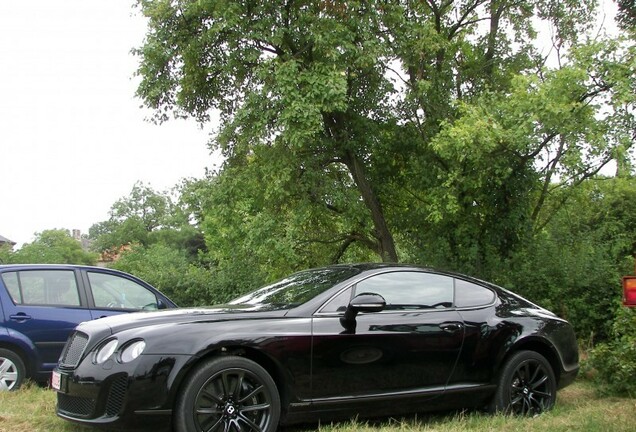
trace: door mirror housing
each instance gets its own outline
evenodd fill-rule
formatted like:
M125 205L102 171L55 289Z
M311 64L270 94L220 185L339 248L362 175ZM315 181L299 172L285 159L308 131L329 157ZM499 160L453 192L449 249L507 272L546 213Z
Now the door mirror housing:
M349 304L345 313L344 319L347 321L353 321L359 312L381 312L386 306L386 301L381 295L373 293L361 293L353 298Z

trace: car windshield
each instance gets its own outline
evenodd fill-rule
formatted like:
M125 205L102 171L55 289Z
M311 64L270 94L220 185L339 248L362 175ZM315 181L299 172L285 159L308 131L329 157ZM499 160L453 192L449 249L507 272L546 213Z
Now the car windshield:
M352 267L343 267L345 266L309 270L293 274L277 282L259 289L255 291L230 302L230 304L257 305L261 305L279 309L285 309L295 307L304 303L310 300L319 294L341 282L359 273L359 269Z

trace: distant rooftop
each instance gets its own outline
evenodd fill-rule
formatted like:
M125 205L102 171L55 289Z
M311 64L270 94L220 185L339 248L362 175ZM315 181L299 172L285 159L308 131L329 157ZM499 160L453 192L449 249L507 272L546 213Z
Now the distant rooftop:
M0 244L2 244L6 243L12 245L12 246L16 244L16 243L6 238L1 235L0 236Z

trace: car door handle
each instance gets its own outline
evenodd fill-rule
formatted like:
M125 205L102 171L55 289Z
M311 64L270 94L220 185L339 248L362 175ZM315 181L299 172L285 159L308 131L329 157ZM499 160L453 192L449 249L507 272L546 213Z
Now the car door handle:
M448 323L443 323L439 325L440 328L445 331L451 333L455 332L459 330L463 327L463 323L454 322L450 322Z
M25 321L31 319L31 316L24 313L17 313L19 314L10 315L10 319L16 321Z

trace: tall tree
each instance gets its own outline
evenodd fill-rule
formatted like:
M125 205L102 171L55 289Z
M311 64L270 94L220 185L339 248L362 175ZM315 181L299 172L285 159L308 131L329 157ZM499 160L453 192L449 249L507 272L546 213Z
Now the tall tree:
M159 109L159 118L165 118L166 110L172 108L205 120L211 108L221 109L224 126L218 140L229 158L239 157L259 145L286 147L289 151L312 155L324 165L331 165L349 173L375 227L373 233L363 233L367 241L384 260L397 261L397 252L376 190L369 176L367 160L375 139L367 133L370 123L388 115L385 98L390 89L382 59L386 54L384 45L374 41L379 33L375 5L318 2L308 3L250 1L242 2L141 2L143 11L150 19L150 30L145 45L138 52L142 58L140 73L143 79L138 92L149 105Z
M498 228L484 229L489 222L512 218L505 225L510 232L522 204L507 205L536 192L529 184L547 179L534 173L534 162L556 148L567 131L545 129L534 134L547 140L550 146L517 148L499 145L498 137L483 124L484 133L465 150L457 146L458 127L470 133L470 122L460 123L463 117L473 120L482 111L495 120L500 97L506 99L511 93L536 92L545 72L545 59L536 47L535 18L552 25L555 49L561 53L573 47L592 19L595 1L529 0L321 1L237 1L139 0L140 9L149 19L149 29L143 46L139 50L141 83L137 92L147 105L156 109L158 121L187 114L205 122L213 109L221 113L221 126L215 143L225 151L227 173L270 173L261 199L279 198L285 192L268 193L285 186L288 202L306 202L339 220L329 238L335 240L332 257L354 243L370 249L386 262L399 260L396 233L405 245L427 228L421 221L439 220L453 204L447 199L457 191L440 192L454 181L465 184L496 155L501 156L488 172L497 176L488 182L484 175L477 190L466 187L453 198L468 213L475 202L494 209L488 217L476 219L482 232L497 234ZM590 105L594 95L584 93L605 77L579 70L586 76L576 76L578 88L561 87L573 104ZM525 120L523 109L510 97L507 110ZM512 232L497 247L505 250L518 236ZM514 131L518 136L534 124L530 120ZM486 201L486 188L497 186L493 199ZM558 161L576 157L576 153L563 152ZM491 242L484 235L476 246ZM565 110L565 121L576 115ZM468 150L477 159L463 158ZM505 140L513 144L512 133Z
M108 220L97 223L90 227L89 236L93 242L92 247L96 250L101 252L111 249L118 250L122 245L137 244L146 246L160 241L176 243L176 247L186 247L185 243L192 242L194 237L198 237L198 230L189 224L189 216L168 192L158 192L151 187L138 181L133 187L129 195L118 199L111 207ZM196 250L192 253L196 255Z

